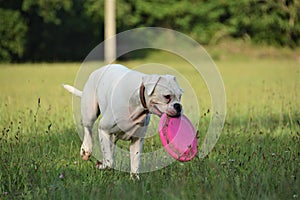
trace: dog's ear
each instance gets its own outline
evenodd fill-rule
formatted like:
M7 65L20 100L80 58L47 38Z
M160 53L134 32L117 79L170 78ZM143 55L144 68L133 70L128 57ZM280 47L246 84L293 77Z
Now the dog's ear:
M149 96L153 93L156 86L161 77L160 75L154 74L152 75L147 75L143 77L142 78L143 84L144 84L147 95Z
M173 76L173 81L176 83L177 87L177 91L180 95L185 92L184 91L181 87L180 89L180 87L177 80L175 76Z
M169 87L172 88L176 95L177 96L181 96L183 94L184 90L181 88L180 87L177 80L175 76L171 75L167 75L165 76L168 81L169 85L170 83Z

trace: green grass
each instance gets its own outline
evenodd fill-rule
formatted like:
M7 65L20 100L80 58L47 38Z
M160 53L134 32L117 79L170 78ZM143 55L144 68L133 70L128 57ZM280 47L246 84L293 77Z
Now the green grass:
M175 162L162 170L141 174L141 181L130 181L129 174L115 170L101 171L95 169L95 158L88 162L80 160L79 151L81 142L76 131L72 115L71 96L59 84L73 82L80 64L27 64L11 65L1 64L0 69L0 177L0 199L161 199L298 199L300 195L300 107L299 86L300 64L294 52L283 50L277 50L284 53L285 57L277 57L273 50L265 56L260 56L259 52L269 52L264 49L257 53L250 48L245 52L225 49L217 50L209 48L223 76L227 97L227 114L225 126L219 141L211 153L203 159L195 159L188 163ZM189 71L186 62L177 60L170 55L152 54L147 59L124 62L131 67L150 62L162 62L172 66L192 80L192 84L199 98L200 106L200 134L205 134L211 113L206 113L210 106L209 95L203 84L193 77L193 70ZM146 151L154 148L150 138L145 144Z

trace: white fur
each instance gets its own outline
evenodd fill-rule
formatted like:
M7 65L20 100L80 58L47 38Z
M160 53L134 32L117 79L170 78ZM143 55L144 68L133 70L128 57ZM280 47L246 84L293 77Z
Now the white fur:
M71 93L73 93L75 96L82 97L82 91L81 91L77 89L72 86L66 84L62 84L62 85L65 89Z

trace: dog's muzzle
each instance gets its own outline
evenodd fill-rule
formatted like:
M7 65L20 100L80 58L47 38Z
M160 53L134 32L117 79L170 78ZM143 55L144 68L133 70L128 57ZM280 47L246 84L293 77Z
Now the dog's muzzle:
M180 117L182 113L182 105L179 103L174 103L170 108L166 110L166 114L170 117Z

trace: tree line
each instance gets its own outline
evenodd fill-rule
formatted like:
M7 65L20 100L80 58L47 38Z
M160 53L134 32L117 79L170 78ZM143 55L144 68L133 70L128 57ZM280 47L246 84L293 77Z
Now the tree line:
M241 38L259 44L264 44L281 47L286 46L293 48L300 45L300 0L294 0L194 0L116 0L117 14L117 33L134 28L148 26L155 26L173 29L187 34L202 44L214 44L226 38ZM41 61L81 61L91 49L104 40L104 0L0 0L0 61L4 62Z

